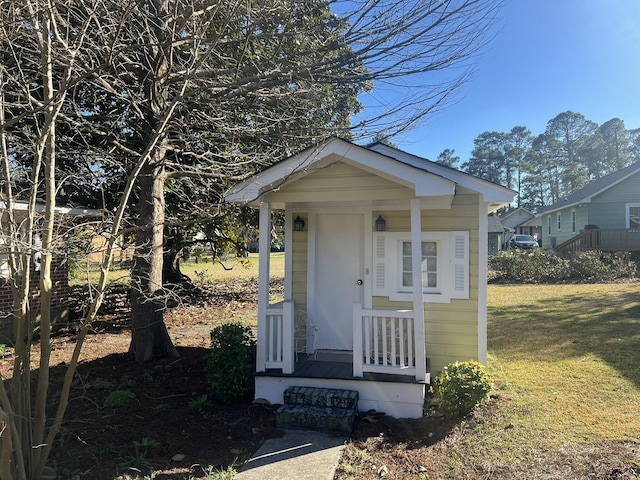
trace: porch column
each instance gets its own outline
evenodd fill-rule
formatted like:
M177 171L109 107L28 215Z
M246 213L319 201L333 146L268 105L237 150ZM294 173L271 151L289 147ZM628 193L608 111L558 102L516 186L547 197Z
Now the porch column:
M269 300L270 260L271 217L270 203L261 203L259 213L259 269L258 302L257 337L256 368L256 372L264 372L266 360L265 356L266 348L267 334L266 329L267 311Z
M423 381L426 379L426 365L425 350L424 315L423 288L422 275L422 245L421 210L421 204L420 199L412 199L410 202L411 214L411 240L413 295L413 299L415 342L416 380Z
M484 365L487 365L487 310L488 294L486 281L480 281L478 284L478 361ZM478 249L479 260L478 261L478 279L486 279L488 272L488 247L487 242L480 241ZM488 210L488 205L483 201L479 201L479 219L478 238L483 239L488 238L488 216L486 213Z

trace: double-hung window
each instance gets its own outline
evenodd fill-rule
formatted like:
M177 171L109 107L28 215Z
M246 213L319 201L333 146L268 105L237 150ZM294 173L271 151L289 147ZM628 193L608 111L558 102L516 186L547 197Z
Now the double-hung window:
M469 232L461 231L457 232L423 232L421 240L421 270L423 293L427 302L448 302L453 298L468 298L469 294L469 253ZM413 277L412 244L409 232L376 232L374 236L373 257L373 296L385 296L394 301L411 301L413 297Z
M640 228L640 203L628 203L627 206L627 228L635 229L636 228Z
M437 292L440 285L439 279L438 258L438 241L423 241L421 244L421 256L422 278L423 288L425 292ZM412 251L412 245L410 241L400 241L397 246L401 249L402 262L399 271L401 275L400 284L400 290L404 292L413 292Z

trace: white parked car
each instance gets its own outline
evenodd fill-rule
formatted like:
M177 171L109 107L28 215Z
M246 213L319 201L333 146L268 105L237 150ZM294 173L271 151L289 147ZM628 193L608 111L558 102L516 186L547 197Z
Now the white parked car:
M509 248L524 249L532 249L539 248L537 241L530 235L513 235L509 241Z

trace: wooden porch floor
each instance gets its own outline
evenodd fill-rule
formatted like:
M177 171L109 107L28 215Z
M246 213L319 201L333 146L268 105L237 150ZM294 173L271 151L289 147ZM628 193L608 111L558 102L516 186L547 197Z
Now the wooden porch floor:
M295 364L293 373L289 374L284 374L280 369L269 369L264 372L257 372L255 376L312 378L335 379L362 381L391 382L400 383L414 383L412 384L425 383L416 381L415 376L393 374L364 372L362 377L353 377L353 364L351 358L351 354L324 354L319 352L317 356L300 354Z

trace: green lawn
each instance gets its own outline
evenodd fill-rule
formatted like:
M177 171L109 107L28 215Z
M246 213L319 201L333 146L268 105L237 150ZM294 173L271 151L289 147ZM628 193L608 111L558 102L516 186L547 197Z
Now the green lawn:
M181 271L188 276L195 282L201 281L208 282L212 282L223 281L229 279L258 278L258 254L249 254L248 258L240 259L233 257L219 261L213 262L209 259L196 263L192 260L181 263ZM270 266L270 273L272 278L280 277L284 277L284 261L285 255L282 251L277 253L271 253Z
M489 286L489 366L495 380L495 392L499 399L489 418L477 425L475 434L467 437L465 455L493 458L499 465L528 458L533 452L559 448L564 445L589 444L640 440L640 416L637 409L640 404L640 296L638 283L603 285L531 285L513 286L493 285Z
M258 278L258 254L249 254L248 258L242 259L231 257L214 262L210 257L205 257L198 262L193 259L181 262L181 271L196 283L212 283L232 279ZM93 284L97 283L99 276L98 265L94 264L88 266L85 264L78 268L70 280L71 285L86 283L87 279ZM284 253L271 253L271 278L284 277ZM110 281L123 282L127 284L130 280L130 272L128 268L123 268L114 263L114 267L109 274Z

